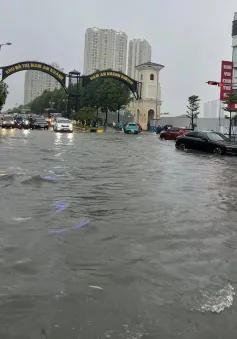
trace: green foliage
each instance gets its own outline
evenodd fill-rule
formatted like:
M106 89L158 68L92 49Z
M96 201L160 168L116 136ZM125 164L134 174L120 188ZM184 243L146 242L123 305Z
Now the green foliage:
M5 104L8 93L8 86L5 82L1 81L0 82L0 112L1 110L4 105Z
M120 110L126 107L132 99L130 90L126 85L119 81L114 79L106 78L99 78L92 81L84 88L80 88L81 95L80 100L81 108L76 116L80 119L79 120L86 115L91 118L95 117L95 112L98 112L99 110L107 115L108 111L115 111ZM50 107L50 102L54 102L54 108L62 112L66 110L65 99L68 97L63 89L55 89L53 92L46 91L39 97L32 101L29 105L32 111L36 113L42 113L44 109ZM75 92L76 85L73 85L72 92L76 93ZM75 103L75 99L71 101Z
M200 106L199 104L200 100L198 96L194 95L193 95L188 98L188 103L189 101L188 107L187 105L188 110L186 114L186 116L190 119L191 127L194 131L195 124L194 123L194 118L195 120L198 116L200 112L199 111Z
M232 108L235 103L236 105L237 101L237 94L235 93L231 93L227 96L227 100L224 102L222 102L228 106L224 108L224 111L226 111L230 113L235 112L237 112L237 109L233 108Z
M82 121L86 121L86 124L89 125L91 120L96 119L96 109L88 106L89 107L84 107L79 110L79 112L75 112L73 115L73 118L76 120Z
M31 109L32 112L36 113L40 113L44 112L44 109L52 107L51 106L50 102L54 102L53 108L57 109L59 112L64 111L65 111L66 105L67 96L63 88L60 89L56 89L53 91L44 91L42 95L36 98L30 103L28 105Z
M233 108L233 105L237 103L237 94L235 93L231 93L227 96L227 100L224 102L223 103L227 105L223 110L229 113L229 117L227 116L225 116L225 118L229 119L229 138L231 139L232 120L233 118L232 113L236 113L237 111L237 109Z

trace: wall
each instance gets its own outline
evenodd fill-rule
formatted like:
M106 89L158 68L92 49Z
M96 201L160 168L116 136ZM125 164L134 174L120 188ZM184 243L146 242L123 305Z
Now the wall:
M204 103L204 118L224 118L225 114L226 114L224 110L223 111L224 104L218 99L216 100Z
M198 118L197 121L197 129L202 130L212 130L217 132L221 131L221 126L228 127L229 123L228 119L207 118ZM176 127L183 127L190 128L190 119L185 117L162 117L161 119L156 121L154 119L151 124L152 125L156 125L160 124L162 126L170 124Z

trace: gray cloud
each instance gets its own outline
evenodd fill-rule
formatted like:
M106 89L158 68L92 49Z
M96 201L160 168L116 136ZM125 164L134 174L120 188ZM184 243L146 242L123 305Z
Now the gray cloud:
M220 60L231 60L231 25L234 13L237 9L237 4L235 0L229 0L225 2L218 0L149 0L145 2L141 0L135 2L124 0L117 2L110 0L92 0L88 1L74 0L20 0L1 0L1 28L0 43L11 41L14 45L2 49L0 56L0 65L7 65L15 62L33 59L50 63L54 60L67 71L76 68L82 72L83 66L84 37L86 28L90 27L111 28L124 31L128 34L129 38L145 38L152 44L152 61L166 65L161 74L162 98L163 102L162 111L170 111L173 115L185 113L188 95L196 94L200 96L203 102L217 99L219 94L218 88L209 86L204 82L208 80L220 80ZM8 78L10 93L6 107L10 107L23 102L24 71Z

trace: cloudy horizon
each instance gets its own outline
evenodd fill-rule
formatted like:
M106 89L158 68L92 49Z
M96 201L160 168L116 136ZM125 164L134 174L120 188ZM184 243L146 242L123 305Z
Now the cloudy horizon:
M128 36L128 40L137 38L146 39L152 46L152 61L166 66L160 73L160 79L162 91L162 112L168 111L172 115L180 115L186 112L187 101L189 96L195 94L201 98L201 112L205 103L219 98L219 89L214 86L208 86L205 82L209 80L220 81L221 60L231 60L232 56L231 39L231 27L234 13L237 9L237 1L231 0L226 4L218 0L200 1L179 0L151 0L145 4L140 0L132 3L122 0L118 3L107 0L92 0L87 3L79 4L78 0L47 0L36 1L24 0L2 0L1 4L2 14L2 27L0 39L0 43L11 41L13 46L4 46L0 53L0 65L4 66L27 60L38 60L49 64L55 62L67 72L76 69L83 72L84 42L86 29L92 27L107 28L125 32ZM20 72L9 77L6 81L9 86L9 95L4 110L23 103L24 97L24 72Z

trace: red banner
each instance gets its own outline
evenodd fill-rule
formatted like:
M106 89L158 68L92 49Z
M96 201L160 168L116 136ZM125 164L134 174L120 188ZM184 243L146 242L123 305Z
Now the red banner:
M221 101L225 101L227 99L228 93L229 95L232 91L232 87L233 71L233 63L230 61L222 61L221 70L221 81L222 85L220 88L220 99Z

